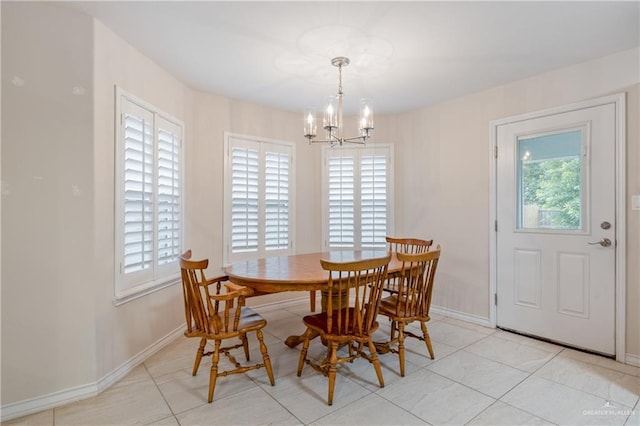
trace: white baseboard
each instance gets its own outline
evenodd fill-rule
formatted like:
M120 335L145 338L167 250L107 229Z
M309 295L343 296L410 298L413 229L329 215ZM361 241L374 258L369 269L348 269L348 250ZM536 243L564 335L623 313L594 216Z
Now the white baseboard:
M0 408L1 416L0 421L2 422L27 415L36 413L41 411L70 403L76 401L92 397L98 395L97 382L91 383L59 391L49 394L30 399L4 405Z
M101 393L119 380L123 378L128 374L136 367L142 363L147 359L162 349L178 337L182 335L186 329L184 325L177 328L134 356L114 370L98 380L97 385L98 393Z
M458 311L442 307L436 305L432 305L429 312L453 318L465 321L486 327L495 328L491 323L489 318L479 316Z
M625 357L625 364L631 365L633 366L640 367L640 355L638 355L627 353Z
M4 405L0 407L0 422L6 421L64 405L76 401L93 397L102 392L132 371L136 367L154 354L162 349L177 337L183 334L185 328L183 325L166 335L128 360L117 368L100 379L98 381L55 392L34 398Z

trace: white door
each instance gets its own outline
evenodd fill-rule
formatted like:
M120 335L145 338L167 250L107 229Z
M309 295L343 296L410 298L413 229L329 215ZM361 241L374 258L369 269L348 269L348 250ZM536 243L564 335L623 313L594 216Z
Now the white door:
M610 355L615 354L616 305L616 105L610 103L498 125L496 129L497 150L496 179L496 279L497 293L496 322L499 327Z

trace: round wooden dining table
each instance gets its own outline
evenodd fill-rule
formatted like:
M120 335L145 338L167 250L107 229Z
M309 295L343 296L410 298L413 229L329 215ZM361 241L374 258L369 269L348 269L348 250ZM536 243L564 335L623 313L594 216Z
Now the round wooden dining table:
M325 293L328 285L329 272L322 269L320 260L325 259L334 262L347 262L384 257L389 253L385 250L343 250L270 257L237 262L223 268L232 283L249 287L260 293L274 293L288 291L306 291L319 290ZM402 263L397 260L396 256L392 256L388 269L388 275L394 276L402 270ZM290 347L294 347L301 342L300 336L291 336L284 342ZM327 305L322 303L323 308Z

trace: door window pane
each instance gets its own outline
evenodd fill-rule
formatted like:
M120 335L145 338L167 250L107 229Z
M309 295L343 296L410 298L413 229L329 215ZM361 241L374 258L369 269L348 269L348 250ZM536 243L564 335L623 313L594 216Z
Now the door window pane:
M518 218L516 222L519 229L563 230L582 230L583 220L584 187L583 170L583 130L574 130L534 137L517 138L518 207L517 205Z

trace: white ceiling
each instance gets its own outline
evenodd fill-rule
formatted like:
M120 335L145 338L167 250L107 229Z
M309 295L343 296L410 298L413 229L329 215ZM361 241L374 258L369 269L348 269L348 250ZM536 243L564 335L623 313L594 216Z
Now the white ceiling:
M73 2L68 5L95 17L132 45L193 88L226 96L293 111L311 107L321 108L327 97L337 92L338 72L329 62L333 56L348 56L352 63L343 70L345 109L353 113L361 97L369 98L378 114L409 110L638 46L639 40L640 3L636 1L618 2L294 2L179 2L145 1L141 2Z

